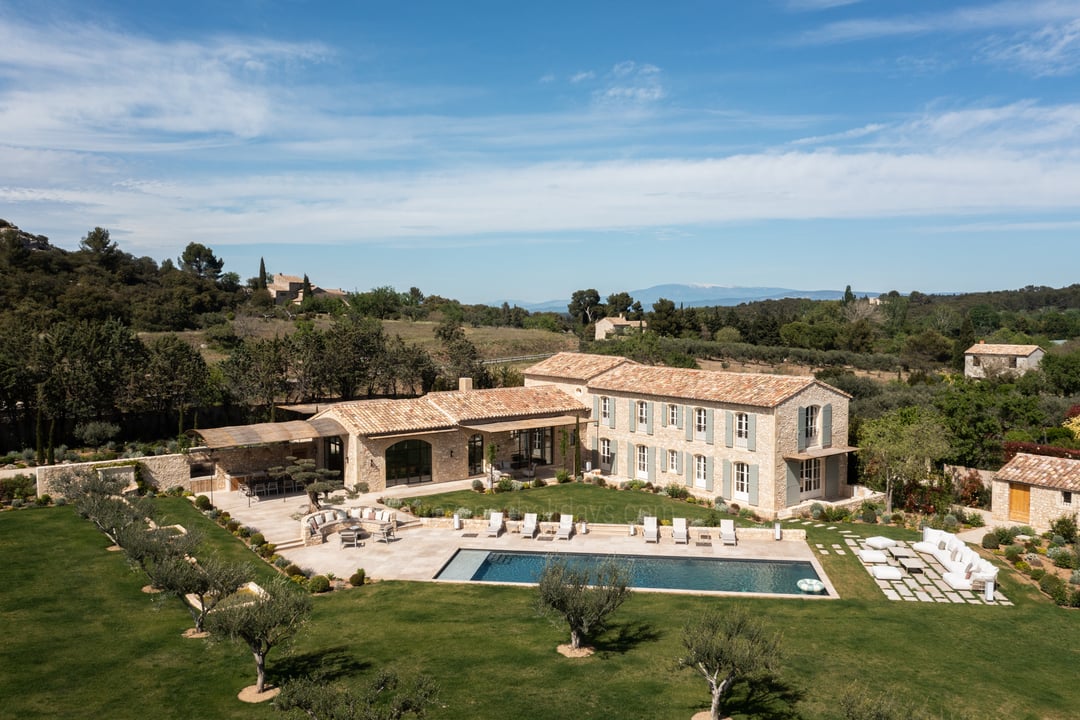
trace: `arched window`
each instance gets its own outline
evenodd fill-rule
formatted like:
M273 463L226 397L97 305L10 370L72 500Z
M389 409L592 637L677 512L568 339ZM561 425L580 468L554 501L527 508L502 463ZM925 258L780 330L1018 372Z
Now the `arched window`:
M411 483L431 481L432 468L431 459L431 446L428 442L417 439L410 439L398 442L387 449L385 454L386 466L386 486L390 486Z

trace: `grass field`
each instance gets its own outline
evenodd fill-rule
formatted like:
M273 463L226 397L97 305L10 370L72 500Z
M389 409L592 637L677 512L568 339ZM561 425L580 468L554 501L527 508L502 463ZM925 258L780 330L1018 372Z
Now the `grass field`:
M537 718L615 718L684 719L704 708L708 697L703 680L672 670L683 622L707 606L746 602L783 636L786 653L779 680L749 697L739 694L735 718L839 718L836 698L850 682L925 707L943 718L1073 719L1080 704L1080 688L1074 679L1080 614L1058 608L1003 570L1002 589L1017 604L1010 608L887 602L851 555L819 558L844 599L834 601L740 600L637 593L615 614L611 628L596 639L597 655L571 661L554 652L566 633L535 614L532 589L388 581L316 598L314 616L288 653L275 650L269 658L270 681L319 668L345 684L358 684L386 665L406 675L422 671L434 675L442 689L440 703L429 715L434 719ZM268 707L242 704L235 695L254 680L254 664L245 648L180 637L192 620L177 600L158 601L139 591L146 579L130 570L121 554L105 551L109 541L67 507L0 512L0 551L2 557L0 609L5 635L0 651L0 716L24 718L265 718L277 715ZM205 528L208 550L248 558L251 552L179 499L162 503L169 520ZM810 528L811 542L835 541L835 531ZM881 528L881 533L911 536L909 531Z

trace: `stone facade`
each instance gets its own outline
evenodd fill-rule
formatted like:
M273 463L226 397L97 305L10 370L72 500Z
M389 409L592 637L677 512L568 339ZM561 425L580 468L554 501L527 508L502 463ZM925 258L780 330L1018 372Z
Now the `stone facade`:
M1049 530L1051 522L1064 516L1076 516L1080 508L1080 460L1019 453L997 472L992 485L992 519L999 522L1023 523L1042 533Z
M584 444L591 467L620 481L639 480L662 486L678 482L696 495L726 499L768 518L789 516L792 508L810 499L841 500L852 496L846 481L848 445L848 395L812 378L712 372L643 366L620 357L561 353L525 371L525 384L551 384L581 400L593 409ZM803 462L817 465L817 486L801 493L800 478ZM813 408L814 433L805 441L807 408ZM697 418L703 421L703 428L695 428Z
M1038 345L1023 345L991 344L980 342L967 349L965 353L964 376L971 378L982 378L1000 375L1020 375L1038 368L1045 353Z

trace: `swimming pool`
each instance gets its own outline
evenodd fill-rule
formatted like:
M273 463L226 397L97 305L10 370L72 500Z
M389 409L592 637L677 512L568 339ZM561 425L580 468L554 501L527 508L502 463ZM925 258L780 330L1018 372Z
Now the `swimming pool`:
M753 560L742 559L630 555L613 557L628 566L631 579L630 585L635 588L719 592L741 592L792 595L803 595L796 584L802 579L821 579L812 564L806 561ZM553 554L522 551L494 551L474 549L460 549L434 577L439 580L503 583L536 583L545 564ZM572 566L592 568L613 556L582 553L558 553L553 556L565 560Z

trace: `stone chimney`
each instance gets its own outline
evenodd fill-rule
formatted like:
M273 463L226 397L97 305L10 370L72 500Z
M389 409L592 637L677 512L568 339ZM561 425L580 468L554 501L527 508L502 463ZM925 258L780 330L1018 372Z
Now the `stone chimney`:
M473 391L473 379L470 377L460 377L459 380L459 391L464 392Z

